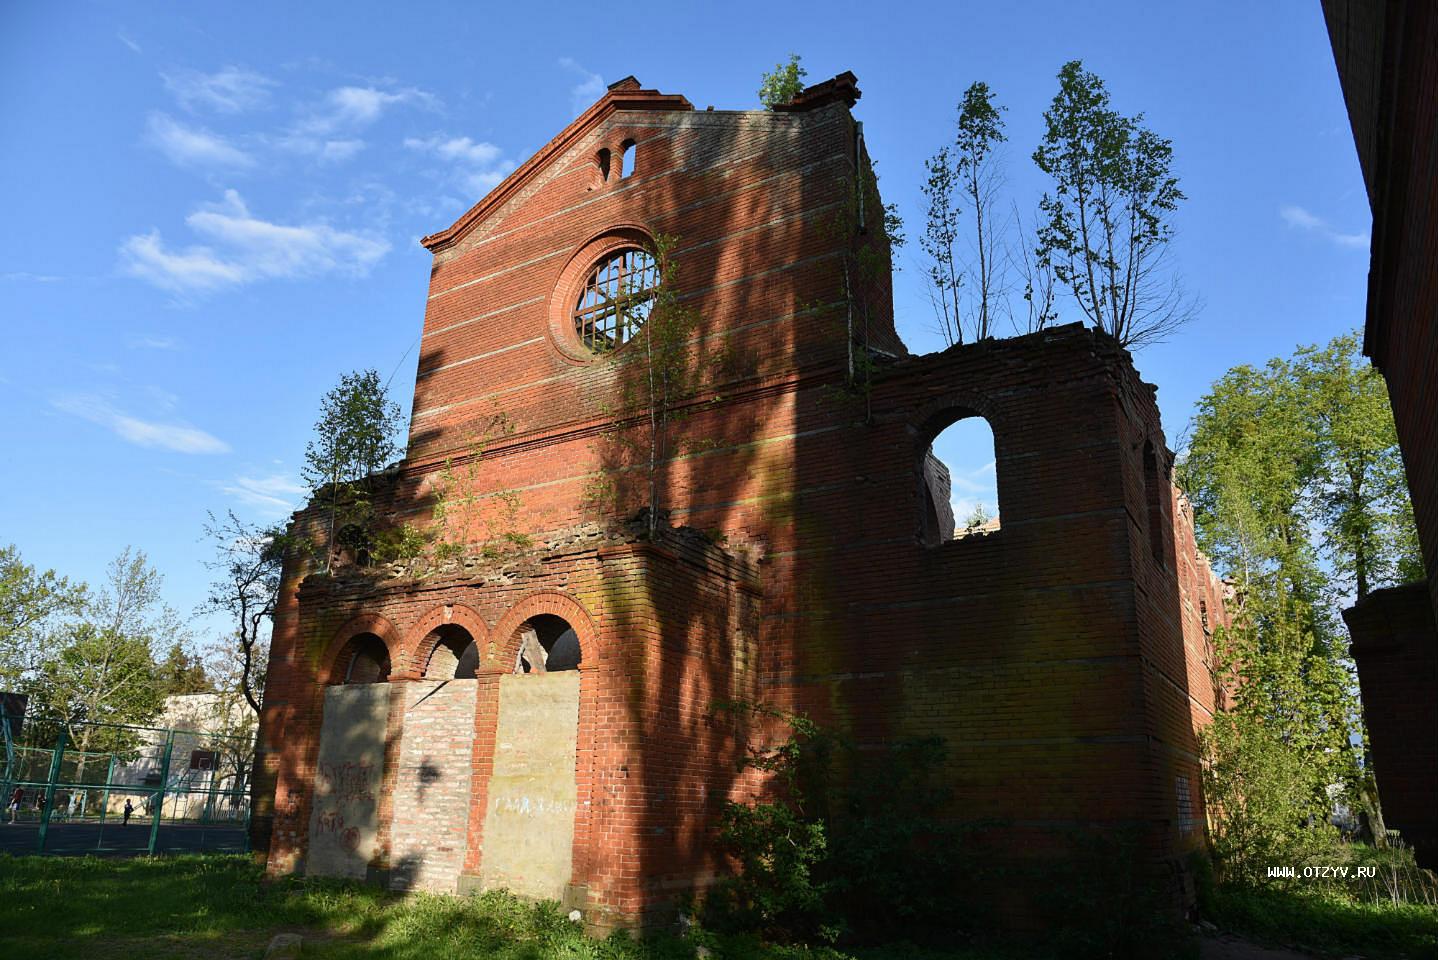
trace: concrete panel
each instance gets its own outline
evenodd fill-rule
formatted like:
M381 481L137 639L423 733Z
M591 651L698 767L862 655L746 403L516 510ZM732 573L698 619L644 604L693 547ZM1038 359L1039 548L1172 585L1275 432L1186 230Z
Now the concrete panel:
M485 822L481 882L485 888L505 887L521 895L537 898L560 899L571 879L574 824L577 796L575 777L580 675L576 670L553 673L503 676L500 685L500 707L494 762Z
M330 687L326 689L306 866L308 875L365 878L367 865L378 853L378 801L382 783L386 732L389 710L390 684L381 683Z
M407 683L402 740L394 793L391 841L391 887L398 890L419 889L453 893L464 861L471 796L472 756L477 681L471 680Z

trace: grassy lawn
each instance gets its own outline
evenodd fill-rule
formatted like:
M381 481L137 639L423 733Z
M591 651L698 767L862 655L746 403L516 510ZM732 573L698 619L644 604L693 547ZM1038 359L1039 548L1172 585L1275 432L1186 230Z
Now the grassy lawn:
M5 957L57 960L133 960L153 958L224 960L260 957L272 934L290 930L305 935L304 957L409 960L600 958L607 960L677 960L694 956L693 944L676 938L591 940L550 905L527 904L500 893L465 899L418 894L400 898L374 888L328 881L286 880L265 884L260 869L240 856L186 856L162 859L16 858L0 855L0 939ZM842 960L850 955L833 951L766 947L750 942L732 940L714 944L716 956L736 960ZM1013 954L961 950L928 953L901 945L861 955L867 960L907 957L935 960L992 960Z
M1216 925L1263 942L1296 946L1326 956L1343 957L1357 955L1374 960L1406 959L1429 960L1438 956L1438 908L1410 903L1360 902L1325 891L1306 892L1289 888L1255 889L1222 886L1208 893L1205 913Z

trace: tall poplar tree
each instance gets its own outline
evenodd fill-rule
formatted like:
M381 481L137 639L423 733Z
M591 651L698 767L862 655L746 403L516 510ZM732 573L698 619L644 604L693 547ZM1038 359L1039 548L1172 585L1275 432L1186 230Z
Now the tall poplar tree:
M1216 722L1209 738L1215 754L1210 787L1236 827L1218 836L1220 853L1231 840L1233 855L1257 857L1274 851L1262 846L1305 820L1321 824L1331 805L1330 786L1344 784L1351 802L1376 816L1369 777L1354 746L1363 739L1356 680L1337 610L1381 585L1400 581L1417 570L1417 546L1392 416L1380 377L1358 354L1357 335L1349 334L1257 367L1243 365L1228 371L1199 403L1179 480L1192 499L1199 544L1235 584L1234 626L1216 637L1221 666L1235 699L1231 712ZM1277 765L1293 775L1275 779L1258 768Z

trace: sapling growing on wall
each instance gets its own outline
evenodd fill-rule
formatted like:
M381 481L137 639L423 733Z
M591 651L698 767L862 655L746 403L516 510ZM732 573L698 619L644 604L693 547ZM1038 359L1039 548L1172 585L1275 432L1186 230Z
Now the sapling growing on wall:
M375 475L401 451L396 439L403 426L400 407L391 401L376 369L347 373L323 398L314 438L307 444L302 475L316 495L326 491L330 513L326 545L327 562L334 553L336 525L354 525L366 539L373 531L372 497L375 492Z
M1075 59L1062 67L1058 75L1060 89L1044 114L1045 133L1032 158L1053 181L1053 192L1045 194L1040 205L1043 221L1039 226L1039 261L1052 269L1090 322L1129 348L1164 340L1192 318L1197 309L1167 264L1168 246L1174 235L1173 218L1184 196L1172 171L1172 145L1144 126L1142 114L1127 118L1112 108L1104 82Z
M764 74L758 94L761 104L767 109L772 109L777 105L788 103L804 89L803 79L808 73L800 64L801 57L797 54L791 54L787 63L776 64L775 69Z

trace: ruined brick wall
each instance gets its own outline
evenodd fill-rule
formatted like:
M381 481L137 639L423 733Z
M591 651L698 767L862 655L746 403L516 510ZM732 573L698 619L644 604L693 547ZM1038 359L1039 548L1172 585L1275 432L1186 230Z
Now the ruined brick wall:
M345 643L359 634L378 636L390 653L392 688L420 685L439 629L458 623L483 651L473 691L470 797L459 886L482 881L492 792L504 686L527 617L562 615L582 636L571 884L563 899L606 921L634 919L709 881L720 870L711 831L725 800L753 794L738 764L746 745L734 727L714 721L715 700L742 698L805 712L869 745L932 734L946 739L956 821L995 820L994 847L1018 857L1061 857L1085 832L1129 825L1144 832L1144 869L1170 866L1202 841L1195 735L1214 705L1203 616L1221 623L1221 590L1199 558L1169 482L1170 462L1152 393L1114 342L1077 325L910 358L893 333L884 277L861 276L877 241L860 231L858 173L864 162L846 101L817 97L793 112L694 113L683 100L633 88L615 90L451 230L428 239L435 253L408 456L377 508L391 520L428 528L435 500L458 475L484 506L467 519L462 563L306 576L289 569L276 628L261 746L275 791L271 870L301 868L308 848L324 685L341 679ZM704 374L679 404L671 441L655 475L665 522L691 530L647 544L622 523L648 500L646 412L622 406L643 369L637 350L620 351L616 363L584 353L567 333L576 277L613 244L674 234L682 298L700 317L690 354ZM1001 530L954 541L932 538L930 444L941 429L965 416L984 416L995 436ZM410 883L407 863L428 829L450 835L458 821L452 806L428 826L402 805L415 770L407 725L420 700L395 692L376 870ZM601 176L597 155L636 141L634 170Z
M714 548L693 541L664 548L581 536L539 556L482 561L425 576L311 576L280 624L303 623L306 629L276 631L295 640L276 656L300 666L288 677L305 702L267 705L262 745L272 760L282 814L268 851L271 870L310 869L316 821L325 817L315 789L324 692L357 689L330 686L345 638L362 629L389 642L393 665L390 704L387 783L378 816L378 851L367 872L399 888L464 889L462 877L482 877L488 817L497 804L512 801L494 788L501 682L512 670L522 622L536 614L556 613L581 627L583 654L574 780L573 901L597 918L639 916L658 889L666 899L719 869L704 832L738 775L741 744L711 716L714 701L752 695L758 617L755 576ZM437 626L462 623L484 651L478 678L438 684L423 675Z
M1420 1L1326 3L1324 8L1374 217L1363 349L1387 382L1427 577L1427 612L1415 609L1419 594L1407 587L1377 591L1344 614L1352 635L1381 800L1412 833L1420 861L1438 862L1438 830L1433 813L1434 784L1438 784L1438 733L1432 708L1438 693L1438 503L1438 271L1438 110L1438 8ZM1418 677L1426 678L1426 689L1413 685Z
M1438 702L1431 694L1438 686L1438 649L1432 640L1438 633L1423 584L1416 583L1374 591L1343 615L1353 639L1351 650L1357 665L1373 764L1387 827L1398 830L1406 843L1413 847L1419 863L1431 868L1438 864L1438 747Z

